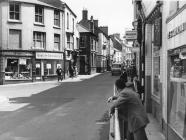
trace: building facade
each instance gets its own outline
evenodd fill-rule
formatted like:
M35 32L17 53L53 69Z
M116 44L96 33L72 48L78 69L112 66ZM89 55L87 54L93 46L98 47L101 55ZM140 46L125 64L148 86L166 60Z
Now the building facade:
M1 85L7 82L24 81L29 81L42 80L43 75L47 75L52 78L56 73L56 68L63 65L63 49L64 47L62 43L64 39L63 34L64 30L62 21L64 12L60 0L57 7L56 4L57 3L49 4L43 0L41 1L35 1L37 0L31 2L19 0L15 0L7 1L5 0L0 2L0 13L1 17L0 26L1 35L0 39L1 49L1 55L0 59L1 65L0 64L1 76Z
M83 10L82 13L82 19L79 23L80 28L81 26L80 37L79 51L80 69L80 74L91 74L96 72L97 53L98 43L98 20L94 20L92 15L89 21L88 16L88 12L87 10Z
M64 65L66 76L68 73L68 71L70 67L74 67L72 68L78 67L79 70L78 52L79 40L79 34L76 27L77 21L77 17L76 15L70 8L66 3L63 3L64 9L64 21L65 37L65 49L64 47L65 55L65 65Z
M164 48L164 61L167 62L166 65L167 71L163 72L166 76L164 78L166 82L165 83L166 88L164 91L164 97L166 97L164 100L167 106L163 106L164 110L164 116L165 124L167 124L167 138L170 140L177 140L186 139L186 111L185 113L186 108L185 104L186 98L186 88L185 83L186 79L185 75L186 71L186 65L185 67L186 61L185 53L186 51L186 39L185 41L186 34L185 29L186 31L186 2L184 1L173 1L169 2L165 2L164 5L164 14L165 18L164 22L165 22L166 31L163 39L165 39L166 40Z
M142 1L137 3L138 7L140 5L144 13L145 17L144 31L142 35L145 36L144 44L145 48L145 100L145 104L147 111L152 113L153 115L158 121L163 133L168 140L181 140L186 138L186 117L185 113L186 108L185 103L186 94L185 85L185 56L186 44L185 40L186 34L185 32L186 28L186 23L185 19L186 11L186 1Z
M105 72L107 70L108 62L107 52L109 45L108 29L108 27L99 27L98 32L98 47L97 52L98 50L97 57L97 72Z

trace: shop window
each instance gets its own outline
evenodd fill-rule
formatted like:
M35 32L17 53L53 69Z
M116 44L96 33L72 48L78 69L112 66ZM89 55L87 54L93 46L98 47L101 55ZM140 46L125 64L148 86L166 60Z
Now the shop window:
M44 49L45 47L46 41L45 37L46 39L46 36L44 32L33 32L33 36L34 48L37 49Z
M168 104L168 122L173 129L183 138L186 138L186 61L185 57L183 58L179 56L181 55L174 55L169 57L170 62L169 60L169 78L170 76L169 83Z
M56 10L54 10L54 25L60 27L60 11Z
M12 1L9 5L9 18L12 20L20 20L20 4L13 2Z
M9 32L9 48L13 49L17 49L21 48L21 30L10 29Z
M5 71L5 80L27 80L31 79L31 61L30 59L20 58L18 59L7 59L7 61Z
M60 50L60 35L58 34L54 34L54 49L56 50Z
M61 61L51 60L45 60L44 63L44 75L56 75L56 74L57 67L61 66L59 67L63 66L61 65Z
M36 5L35 8L35 22L42 23L43 25L44 21L44 8L41 6Z

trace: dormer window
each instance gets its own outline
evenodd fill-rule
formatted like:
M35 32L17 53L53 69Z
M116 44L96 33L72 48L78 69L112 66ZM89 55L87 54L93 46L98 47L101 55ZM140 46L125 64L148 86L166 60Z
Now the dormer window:
M11 2L9 6L9 18L12 20L20 20L20 4L19 3Z

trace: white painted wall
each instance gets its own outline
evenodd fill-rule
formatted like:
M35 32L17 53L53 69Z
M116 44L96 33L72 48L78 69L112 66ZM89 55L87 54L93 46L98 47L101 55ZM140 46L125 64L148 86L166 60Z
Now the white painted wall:
M74 32L74 45L74 49L77 49L76 42L76 37L79 38L79 34L76 27L77 21L77 19L71 11L66 7L65 10L64 15L64 19L65 19L64 23L65 27L64 25L65 31L66 32L68 32L73 33ZM69 27L67 30L67 12L69 16ZM65 47L67 47L67 37L65 33ZM74 20L74 31L73 30L73 18Z
M63 37L62 35L64 31L62 27L58 29L55 29L54 26L54 9L49 7L45 7L44 10L44 27L34 25L35 19L35 5L27 3L21 3L21 18L20 22L22 23L14 23L8 22L9 20L9 5L7 1L3 6L2 9L2 16L3 14L2 23L3 43L3 48L6 49L15 49L13 48L9 48L8 42L9 34L9 29L17 29L22 30L22 49L24 50L28 50L32 49L33 45L33 31L47 32L46 33L46 50L49 51L53 51L54 49L54 33L60 34L61 40L61 45L63 41ZM62 16L63 12L61 10L61 22L60 22L62 25ZM62 46L61 51L63 48Z

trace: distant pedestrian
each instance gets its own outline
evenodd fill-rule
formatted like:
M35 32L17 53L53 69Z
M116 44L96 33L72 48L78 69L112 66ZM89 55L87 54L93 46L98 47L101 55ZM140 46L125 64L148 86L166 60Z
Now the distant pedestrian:
M133 83L131 82L127 82L124 87L123 80L119 79L115 81L116 89L118 92L118 96L111 96L108 100L108 102L115 100L112 105L110 109L110 114L113 114L116 107L117 109L118 107L119 117L120 119L124 119L123 120L128 122L128 131L133 134L134 138L134 140L148 140L145 130L146 125L149 123L149 120L146 113L144 108L138 95L134 90Z
M63 78L63 71L61 67L59 66L56 71L58 79L58 81L61 80L62 82Z
M126 69L123 69L121 72L120 79L124 81L125 82L127 82L127 73Z

